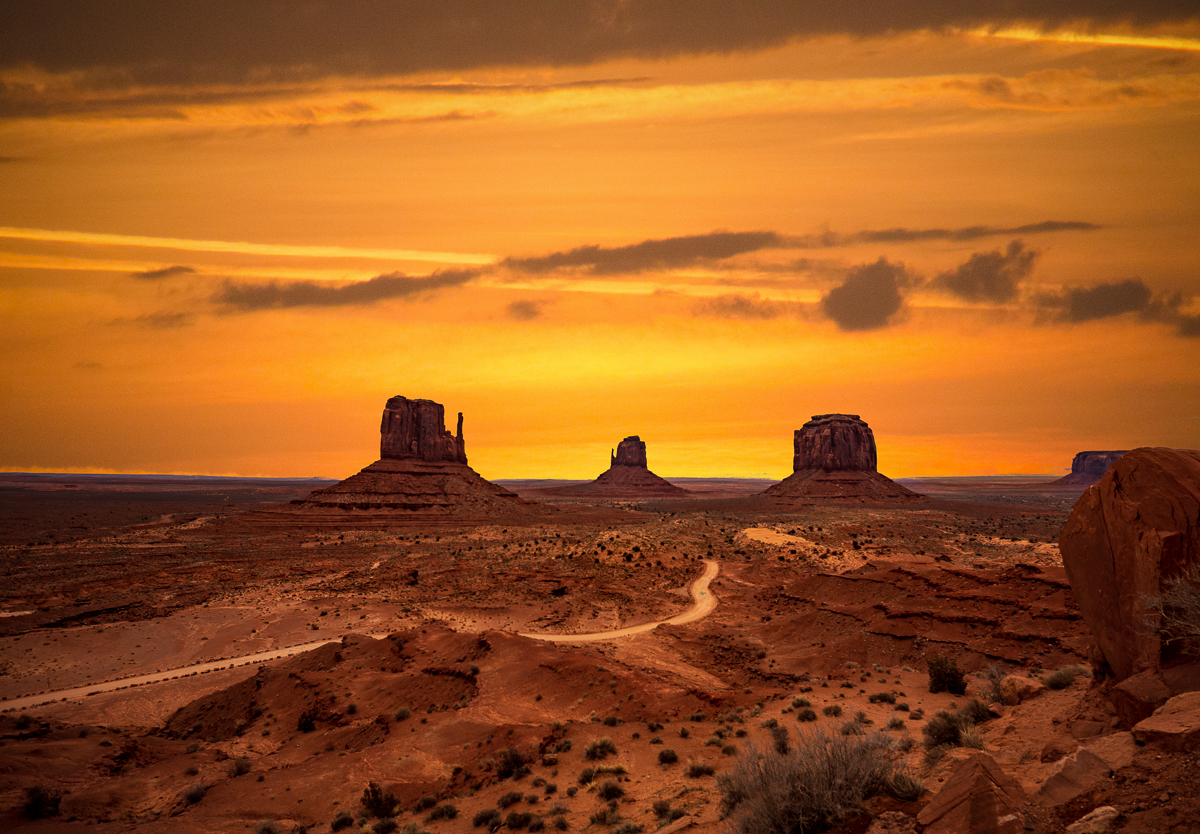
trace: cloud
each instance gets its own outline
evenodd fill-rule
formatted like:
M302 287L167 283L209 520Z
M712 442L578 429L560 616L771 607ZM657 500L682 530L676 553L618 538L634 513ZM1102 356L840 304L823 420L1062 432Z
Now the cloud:
M173 265L171 266L139 272L131 273L132 277L147 280L158 280L188 274L193 274L197 271L190 266L182 265Z
M849 271L843 284L831 290L822 300L822 308L827 316L835 322L840 329L850 331L875 329L885 326L891 317L900 310L903 300L900 289L909 283L912 276L902 263L891 263L882 257L874 263L857 266Z
M165 3L160 0L115 0L103 4L81 0L6 0L4 28L0 29L0 52L7 67L27 65L55 72L89 71L112 84L176 84L203 81L240 82L253 78L371 77L432 71L449 72L497 66L579 66L616 58L662 59L685 54L720 54L781 45L793 39L834 34L868 36L951 27L999 27L1008 24L1049 27L1079 22L1086 27L1186 21L1196 17L1194 0L1117 0L1101 4L1072 0L1010 0L1002 8L944 0L917 3L871 2L834 4L744 0L732 14L727 0L692 0L686 3L655 0L534 0L505 4L492 0L397 0L309 0L298 7L271 0L213 0L203 3Z
M151 329L160 330L175 329L190 326L193 322L193 315L185 313L174 313L158 312L130 318L121 318L113 319L110 323L114 325L131 325Z
M1200 338L1200 315L1181 315L1178 321L1178 335L1189 338Z
M679 268L707 261L718 260L749 252L785 246L785 239L775 232L759 231L755 232L715 232L707 234L648 240L622 247L603 247L591 245L538 257L504 259L499 265L524 272L544 273L562 269L577 269L598 275L640 272L653 269Z
M389 299L408 298L471 282L481 275L479 270L441 270L428 276L411 276L397 272L380 275L365 281L338 285L307 281L252 283L227 281L212 300L218 304L231 310L244 312L260 310L310 307L365 306Z
M1087 231L1098 230L1102 226L1082 221L1049 221L1010 227L974 226L953 229L913 229L899 228L862 231L840 238L838 242L871 243L897 243L936 240L969 241L987 237L1046 233L1064 231Z
M1004 253L998 251L972 254L968 260L953 270L939 274L933 283L968 301L1005 303L1017 298L1019 282L1030 274L1039 252L1024 249L1021 241L1012 241Z
M1153 292L1142 280L1134 279L1119 282L1101 284L1088 288L1077 288L1069 290L1062 298L1063 318L1071 322L1082 322L1115 316L1132 312L1142 313L1150 307Z
M716 318L733 319L765 320L778 318L784 315L795 306L763 299L756 293L748 294L725 294L706 300L695 305L694 309L697 314Z
M533 300L517 300L506 306L506 313L509 317L519 321L529 321L538 318L542 315L541 302Z

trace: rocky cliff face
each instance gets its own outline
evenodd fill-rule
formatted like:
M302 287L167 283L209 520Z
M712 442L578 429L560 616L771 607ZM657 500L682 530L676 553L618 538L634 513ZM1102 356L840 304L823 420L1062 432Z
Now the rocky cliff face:
M870 427L856 415L828 414L815 416L794 434L794 450L793 471L798 472L807 470L840 471L860 471L875 472L877 468L877 457L875 441Z
M1123 455L1107 471L1101 480L1083 493L1070 514L1060 537L1060 552L1081 613L1090 628L1103 658L1119 681L1145 672L1156 676L1178 660L1161 641L1145 599L1163 592L1165 582L1200 562L1200 451L1142 447Z
M459 412L456 436L445 430L444 409L441 404L426 399L410 399L396 395L387 401L382 417L380 455L382 460L420 460L428 462L454 462L466 464L465 445L462 432L463 416Z
M621 441L614 453L610 454L610 466L634 466L648 469L645 442L635 435L627 437Z
M1087 451L1076 454L1073 459L1071 474L1056 482L1063 485L1077 484L1087 486L1099 481L1112 464L1126 454L1128 450L1117 450L1113 451Z

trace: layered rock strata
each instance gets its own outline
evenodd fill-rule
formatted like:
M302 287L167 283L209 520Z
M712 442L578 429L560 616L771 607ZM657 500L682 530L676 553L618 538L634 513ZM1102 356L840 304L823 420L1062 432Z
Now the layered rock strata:
M1163 448L1138 448L1123 455L1079 498L1066 522L1060 538L1060 552L1081 613L1093 633L1102 660L1118 681L1119 697L1127 697L1149 709L1177 689L1191 686L1184 679L1195 679L1197 664L1182 652L1182 646L1164 642L1157 627L1158 616L1147 601L1168 589L1171 580L1200 564L1200 451ZM1130 717L1137 717L1132 707L1121 710Z
M1071 473L1055 482L1058 485L1068 486L1072 485L1089 486L1100 480L1112 464L1126 454L1129 450L1113 450L1111 451L1086 451L1077 453L1074 457L1072 463Z
M610 468L590 483L544 490L544 494L566 497L627 498L680 497L691 495L690 491L672 484L649 470L647 464L646 443L635 435L624 438L610 456Z
M922 497L878 473L876 444L871 429L858 415L827 414L815 416L794 434L793 474L783 481L768 488L763 494L784 498L803 498L866 501L889 500L914 500Z
M500 512L527 511L535 506L503 488L484 479L468 466L463 435L463 415L459 413L456 435L451 435L444 427L444 407L434 401L397 396L387 400L381 424L380 459L349 478L294 503L306 509L385 510L453 515L488 515Z

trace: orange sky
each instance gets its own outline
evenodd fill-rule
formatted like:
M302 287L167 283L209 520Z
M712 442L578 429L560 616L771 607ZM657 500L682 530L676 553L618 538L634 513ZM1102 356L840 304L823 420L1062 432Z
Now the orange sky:
M595 477L622 436L640 434L659 475L786 476L793 432L815 413L859 413L875 430L881 471L893 476L1064 471L1076 451L1155 445L1200 447L1200 22L1186 3L1087 20L1070 3L1017 5L1012 19L962 18L954 7L863 5L859 16L748 4L556 3L312 3L287 21L265 0L212 4L206 19L140 0L111 4L112 16L96 19L90 5L17 2L0 48L0 470L162 472L345 477L377 457L379 415L389 395L430 398L464 414L468 458L484 477Z

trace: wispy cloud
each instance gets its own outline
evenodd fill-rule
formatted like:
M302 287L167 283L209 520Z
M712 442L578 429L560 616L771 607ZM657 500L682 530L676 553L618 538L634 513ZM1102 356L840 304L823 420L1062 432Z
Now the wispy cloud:
M135 272L131 273L132 277L147 280L159 280L189 274L193 274L197 271L192 267L184 265L173 265L166 267Z
M783 238L777 233L768 231L748 232L720 232L706 234L647 240L631 245L616 247L586 246L542 256L525 258L506 258L500 262L500 266L520 271L536 273L575 269L598 275L606 275L683 267L783 245Z
M226 281L222 289L211 298L218 306L230 311L244 312L305 307L330 307L365 306L391 299L411 298L439 290L464 285L478 278L480 273L477 269L439 271L427 276L411 276L400 273L383 274L365 281L335 285L309 281L256 283Z
M114 325L123 326L128 325L158 330L176 329L189 326L193 323L194 318L191 314L179 312L157 312L134 317L124 317L113 319L110 323Z
M506 313L509 318L520 321L529 321L541 317L542 313L542 302L534 300L523 299L514 301L507 305L506 309Z
M497 259L493 255L415 250L255 243L239 241L221 241L58 230L0 227L0 238L97 246L117 246L165 249L183 251L311 258L393 260L483 265L492 263Z
M766 320L779 318L798 309L798 304L763 299L758 293L738 294L725 294L697 303L693 309L698 315L727 319Z

